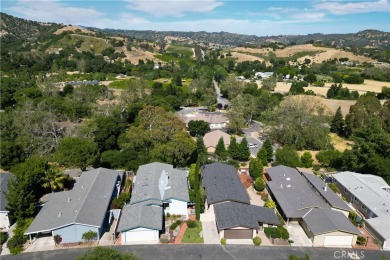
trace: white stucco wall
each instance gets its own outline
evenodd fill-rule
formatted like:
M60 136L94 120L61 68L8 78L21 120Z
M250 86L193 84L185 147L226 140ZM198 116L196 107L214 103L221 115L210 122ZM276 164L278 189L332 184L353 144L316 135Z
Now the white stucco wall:
M131 242L153 241L158 241L159 239L159 234L158 230L154 230L145 228L138 228L124 232L121 233L122 237L122 243Z
M0 212L0 228L4 231L8 231L10 225L8 216L8 212Z
M187 202L185 202L177 200L172 199L170 203L169 204L169 209L167 208L165 209L165 213L169 213L171 214L188 216L187 207Z
M350 247L356 243L357 235L350 234L343 232L335 231L337 232L332 232L324 234L314 236L312 240L313 242L313 246L325 246L325 238L327 237L331 237L335 238L338 242L338 243L343 243L342 246L348 247ZM340 244L336 245L335 246L341 246ZM334 246L334 245L328 245L330 246ZM351 242L352 240L352 244Z

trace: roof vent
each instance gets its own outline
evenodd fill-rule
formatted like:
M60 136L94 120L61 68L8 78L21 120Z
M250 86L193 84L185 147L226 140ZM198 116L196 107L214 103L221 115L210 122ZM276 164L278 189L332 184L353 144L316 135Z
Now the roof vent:
M82 185L81 188L84 188L84 185Z
M70 196L69 198L68 196L67 202L70 202L71 200Z
M287 185L287 188L291 188L291 185Z
M326 193L327 190L327 186L324 186L324 190Z
M288 178L285 179L288 181L292 180L288 177Z
M59 212L58 216L59 218L62 214L62 212Z

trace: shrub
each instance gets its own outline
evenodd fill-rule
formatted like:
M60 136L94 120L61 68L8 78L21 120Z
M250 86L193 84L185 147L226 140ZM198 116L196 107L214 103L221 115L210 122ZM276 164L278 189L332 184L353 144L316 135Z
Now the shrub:
M7 245L12 255L13 254L17 254L23 251L23 247L26 241L27 241L27 237L20 234L15 234L13 237L8 240Z
M220 242L222 245L226 245L226 239L225 238L221 238Z
M62 241L62 237L61 236L57 234L57 236L56 234L53 238L56 245L60 244Z
M0 245L4 244L6 241L8 237L8 234L5 232L0 232Z
M315 171L319 171L321 168L321 166L317 164L313 165L313 170Z
M281 227L268 227L264 228L264 232L267 237L270 238L281 238L287 240L288 240L289 236L289 234L286 228L279 226Z
M179 220L175 220L177 221L175 222L178 226L182 224L182 222L179 218Z
M366 241L366 238L362 236L358 236L356 243L359 245L365 245Z
M187 220L187 226L190 228L195 228L197 225L196 221L192 220Z
M88 231L82 234L82 239L87 242L90 242L97 239L98 237L98 236L97 232L95 232L91 230Z
M170 230L175 230L177 228L178 224L175 222L170 226Z
M171 214L170 213L166 213L166 218L170 218Z
M340 191L338 187L333 183L329 183L328 185L331 190L336 193L340 193Z
M262 242L261 238L259 237L254 237L253 240L253 242L255 246L259 246Z
M256 191L263 191L265 189L265 185L264 180L260 177L258 177L255 181L254 187Z
M169 242L169 240L165 238L160 238L160 243L164 244L168 244Z
M275 202L271 200L267 200L264 205L264 207L266 207L272 209L276 208L276 206Z

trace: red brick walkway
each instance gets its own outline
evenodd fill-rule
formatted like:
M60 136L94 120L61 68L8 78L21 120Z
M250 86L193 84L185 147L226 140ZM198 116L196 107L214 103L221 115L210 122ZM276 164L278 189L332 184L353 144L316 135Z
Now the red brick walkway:
M175 239L174 244L181 244L181 241L187 228L187 224L185 221L182 225L180 230L178 234ZM195 216L190 214L189 219L194 220L195 220Z
M362 236L367 239L368 237L367 245L357 245L357 244L352 248L363 249L379 250L382 248L376 244L373 237L371 236L365 228L358 227L359 231L362 232L361 236Z

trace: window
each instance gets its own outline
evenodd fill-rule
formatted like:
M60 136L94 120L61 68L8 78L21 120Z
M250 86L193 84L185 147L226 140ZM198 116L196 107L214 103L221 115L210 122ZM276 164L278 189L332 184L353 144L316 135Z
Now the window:
M347 194L349 194L349 192L347 188L344 188L344 192Z
M366 208L362 203L361 207L364 211Z

